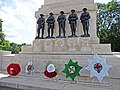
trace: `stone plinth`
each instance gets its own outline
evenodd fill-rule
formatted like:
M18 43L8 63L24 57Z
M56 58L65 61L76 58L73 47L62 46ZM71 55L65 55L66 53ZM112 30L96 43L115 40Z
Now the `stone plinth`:
M97 38L88 37L86 38L82 37L82 38L80 37L76 37L78 38L60 38L44 39L37 39L33 41L33 45L29 46L23 46L22 49L21 53L33 52L34 53L49 52L53 53L51 52L64 52L68 53L71 52L75 53L76 51L76 53L87 54L97 53L104 54L110 54L111 52L111 48L110 50L111 45L109 44L99 44L99 39Z

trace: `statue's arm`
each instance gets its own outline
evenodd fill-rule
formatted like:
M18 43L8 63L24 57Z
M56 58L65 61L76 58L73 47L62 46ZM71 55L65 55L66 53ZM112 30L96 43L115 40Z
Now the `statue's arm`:
M76 20L78 20L78 17L76 13Z
M91 18L89 13L87 13L87 17L85 17L85 20L89 20Z
M46 23L50 23L49 16L46 21Z
M84 20L83 16L83 12L80 17L80 20L83 21Z
M39 24L39 18L37 21L37 24Z
M66 16L64 16L64 21L66 21Z
M89 13L88 14L88 19L92 18L91 17Z
M69 14L68 21L72 20L71 19L70 16Z
M57 21L59 24L60 20L58 19L60 19L58 15Z
M44 24L45 23L45 19L43 17L41 24Z
M45 17L43 20L44 24L45 22Z
M55 18L53 16L53 24L55 22Z

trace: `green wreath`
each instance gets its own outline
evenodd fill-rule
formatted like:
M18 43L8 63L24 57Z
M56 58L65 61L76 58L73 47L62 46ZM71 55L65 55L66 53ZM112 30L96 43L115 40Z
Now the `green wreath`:
M69 63L67 64L65 64L65 68L62 72L66 74L66 78L70 77L73 81L74 81L74 80L76 76L80 76L79 71L80 73L80 71L83 67L78 65L78 62L74 62L70 59Z

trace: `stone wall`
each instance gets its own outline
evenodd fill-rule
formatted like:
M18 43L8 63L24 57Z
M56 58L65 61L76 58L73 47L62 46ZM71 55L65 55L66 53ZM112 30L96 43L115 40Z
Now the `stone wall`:
M2 68L2 60L4 55L10 55L11 53L11 51L0 51L0 71Z

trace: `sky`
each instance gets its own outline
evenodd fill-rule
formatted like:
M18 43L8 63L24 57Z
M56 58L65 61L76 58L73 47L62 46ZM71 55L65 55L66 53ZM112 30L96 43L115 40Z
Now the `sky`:
M11 41L9 42L14 42L20 44L24 43L31 44L33 43L31 42L35 39L36 31L36 20L34 16L35 15L35 11L38 11L38 7L39 8L44 4L44 0L0 0L0 17L3 21L3 32L4 32L6 36L5 39ZM94 0L95 2L106 3L112 0Z

